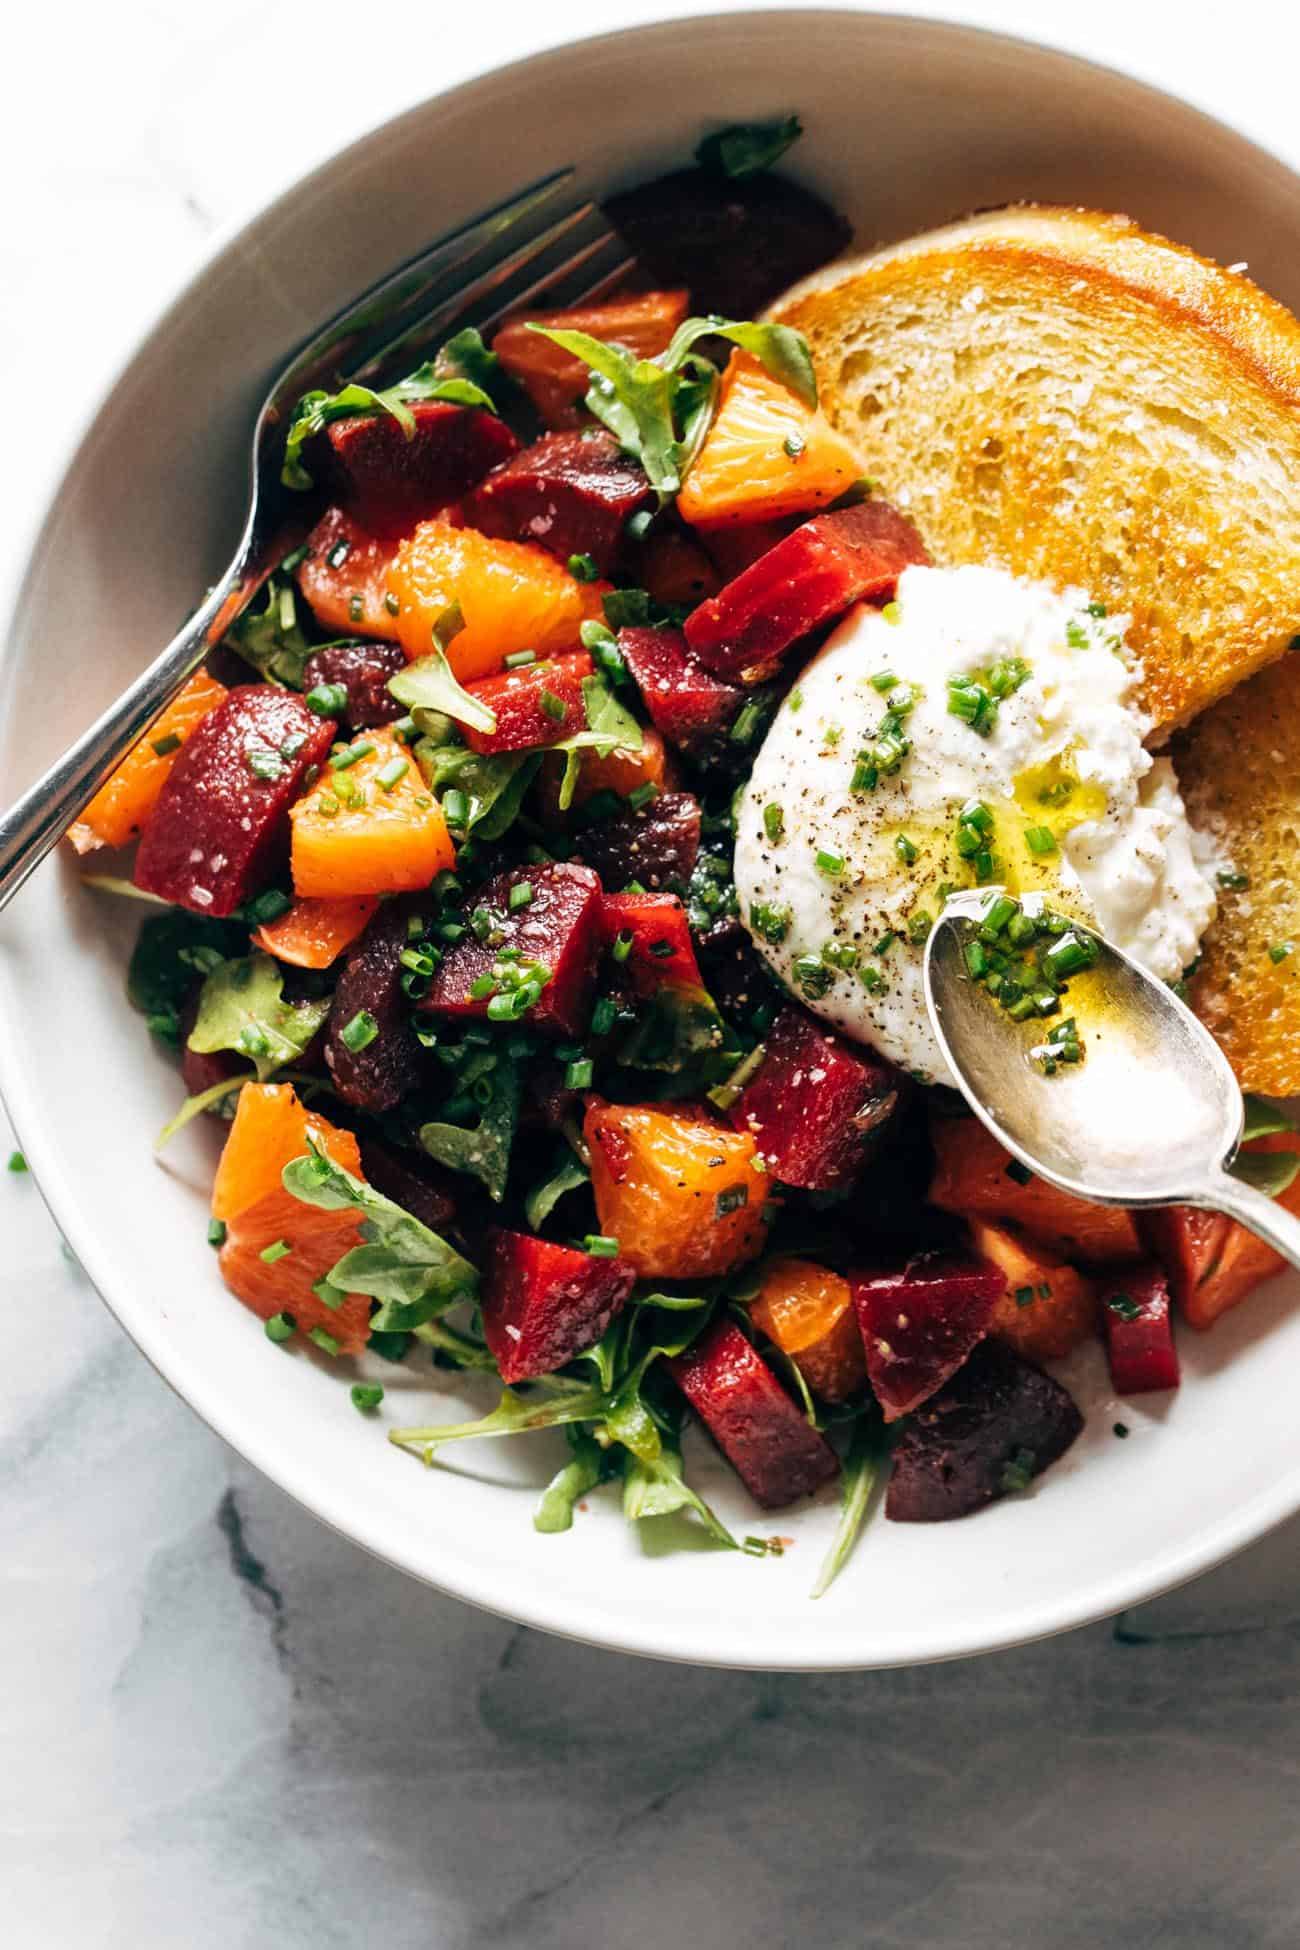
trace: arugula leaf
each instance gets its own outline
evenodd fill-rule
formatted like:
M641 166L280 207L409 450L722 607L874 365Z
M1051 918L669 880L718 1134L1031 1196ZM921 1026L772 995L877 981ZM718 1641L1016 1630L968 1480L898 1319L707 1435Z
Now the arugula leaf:
M397 1446L421 1451L428 1462L436 1448L447 1441L519 1434L571 1423L588 1422L598 1418L608 1399L599 1384L575 1385L549 1378L546 1393L540 1397L525 1397L506 1387L495 1409L485 1417L448 1424L390 1430L389 1439Z
M310 1155L290 1161L281 1174L285 1190L304 1203L332 1211L353 1208L363 1215L363 1244L351 1249L328 1272L329 1283L344 1293L362 1293L383 1303L371 1322L372 1332L408 1331L420 1327L458 1301L472 1297L478 1284L477 1270L438 1235L411 1214L336 1163L309 1139Z
M145 1016L159 1016L179 1011L195 983L197 974L236 953L247 937L236 924L169 908L166 912L146 919L141 927L129 965L126 988L130 1005Z
M470 381L486 398L501 384L505 376L498 356L488 348L477 328L468 327L463 329L445 342L435 357L434 371L441 380L460 379Z
M260 608L249 606L222 638L223 646L234 651L266 680L293 689L302 690L304 667L318 646L307 639L298 620L296 591L291 581L273 573L265 585L266 600Z
M1290 1187L1300 1170L1300 1152L1280 1151L1268 1153L1239 1152L1228 1167L1230 1174L1234 1177L1271 1197L1278 1197Z
M603 759L615 751L637 752L642 748L642 731L638 722L619 701L602 676L595 674L582 680L586 727L556 744L552 749L565 752L567 757L558 800L561 811L571 806L581 766L581 751L591 748Z
M284 968L270 955L255 951L250 957L223 961L206 976L199 996L196 1020L187 1045L200 1054L230 1049L253 1060L259 1082L264 1082L278 1070L299 1058L329 1015L329 997L290 1004L283 999Z
M251 1078L245 1075L223 1079L201 1092L187 1097L178 1110L159 1133L154 1143L154 1152L160 1152L180 1130L189 1124L192 1120L242 1088Z
M496 1372L496 1361L483 1344L455 1330L438 1318L424 1322L413 1330L415 1337L434 1349L435 1353L448 1356L457 1367L468 1370Z
M629 1451L624 1468L623 1515L630 1521L688 1510L695 1514L714 1541L728 1549L739 1549L735 1539L708 1505L685 1481L680 1448L672 1440L664 1439L656 1458L646 1461Z
M431 653L412 664L389 680L389 693L408 708L435 712L489 735L496 730L496 716L486 705L472 697L455 676L445 654L449 644L465 627L463 614L458 603L453 603L436 621L433 628L434 647Z
M409 440L416 428L408 402L439 401L496 412L492 398L468 377L439 370L437 363L425 363L397 384L380 392L353 382L332 395L318 388L305 394L298 401L289 424L281 472L281 484L295 490L308 490L315 484L302 459L304 446L334 420L364 414L387 413L396 420ZM464 347L456 360L463 359Z
M699 339L716 336L734 343L754 357L810 409L815 409L819 400L816 377L806 337L793 328L778 324L753 321L730 321L717 317L687 319L678 329L662 357L664 364L670 368L680 367Z
M696 161L703 168L734 181L744 181L772 167L804 132L797 114L773 122L732 125L704 138L696 148Z
M617 1050L617 1062L622 1066L677 1073L720 1051L725 1035L723 1020L712 997L703 989L693 985L665 982L638 1007L637 1018Z
M845 1565L863 1527L890 1448L890 1437L876 1412L872 1411L861 1418L854 1428L842 1465L841 1490L841 1513L836 1532L810 1595L815 1599L823 1596Z
M533 1518L534 1528L544 1534L556 1534L571 1529L573 1521L574 1507L581 1497L600 1483L606 1471L608 1456L593 1437L575 1425L568 1425L565 1431L572 1453L570 1460L561 1468L543 1493Z
M441 798L448 789L457 788L466 794L470 811L464 831L486 840L498 840L516 819L525 795L541 763L541 753L517 752L487 755L475 752L462 745L436 741L431 737L422 737L414 747L415 756L432 790ZM422 729L432 714L419 710L415 711L417 727Z
M1294 1113L1255 1094L1244 1092L1245 1113L1242 1144L1258 1138L1297 1130L1300 1126Z
M581 331L529 322L529 326L586 363L593 376L586 397L587 408L613 433L623 448L640 461L662 507L678 493L706 435L713 414L719 381L717 366L694 348L700 340L719 336L745 348L811 408L817 404L816 378L806 339L791 327L760 322L700 316L683 322L658 360L644 360Z
M494 1201L499 1203L504 1196L521 1095L519 1066L500 1061L486 1074L490 1093L477 1126L469 1129L439 1121L423 1123L418 1133L421 1146L430 1156L451 1169L476 1176L483 1182Z
M532 1231L538 1231L562 1196L569 1191L589 1183L590 1174L587 1168L567 1149L548 1177L539 1182L526 1196L524 1206L527 1221Z

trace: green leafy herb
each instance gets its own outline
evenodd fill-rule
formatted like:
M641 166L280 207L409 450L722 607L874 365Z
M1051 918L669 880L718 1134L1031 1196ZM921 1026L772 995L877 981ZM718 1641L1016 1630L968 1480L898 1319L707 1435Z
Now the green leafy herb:
M7 1169L11 1174L20 1175L26 1173L29 1169L27 1161L22 1151L15 1150L10 1153L7 1163Z
M465 690L453 672L445 654L447 647L464 628L464 618L458 604L453 604L438 620L433 629L433 651L390 678L388 686L390 694L409 709L435 712L478 731L490 734L496 730L496 714Z
M558 1160L550 1174L536 1185L526 1196L524 1204L527 1221L532 1230L539 1231L564 1193L589 1183L589 1171L572 1153L567 1152Z
M363 1244L351 1249L329 1270L328 1283L339 1292L364 1294L383 1303L371 1324L379 1332L408 1331L425 1323L457 1302L475 1293L478 1277L474 1267L421 1221L340 1166L309 1140L310 1155L291 1161L281 1173L285 1190L306 1204L332 1211L355 1209L362 1217Z
M436 363L427 362L393 386L378 392L354 382L331 394L319 389L304 394L298 401L289 424L281 473L282 485L295 490L307 490L315 484L302 459L304 447L333 421L363 414L387 414L394 418L408 439L414 434L416 424L409 405L424 401L441 401L495 412L494 402L482 386L464 376L448 376L446 365L441 373ZM478 349L471 346L467 334L461 333L443 351L464 372L466 359L478 360ZM454 356L451 347L460 347Z
M1130 1322L1137 1320L1141 1316L1142 1308L1128 1293L1118 1292L1109 1297L1106 1301L1107 1310L1123 1321Z
M461 330L445 342L434 359L434 371L440 381L466 380L479 389L485 397L494 396L504 377L499 358L486 345L478 330L470 327Z
M602 1481L609 1455L590 1434L571 1424L564 1430L572 1453L570 1460L561 1468L543 1493L533 1517L534 1529L544 1534L558 1534L572 1528L575 1504Z
M178 1016L200 973L204 974L231 955L237 954L245 939L242 929L230 922L215 920L173 909L144 920L131 958L127 978L127 995L132 1007L147 1017Z
M743 181L771 167L804 132L797 114L773 122L732 125L703 139L696 149L696 160L700 167L735 181Z
M1300 1122L1294 1113L1257 1095L1244 1093L1245 1116L1242 1137L1243 1143L1262 1137L1276 1135L1300 1129Z
M1027 1448L1018 1448L1004 1466L1001 1474L1000 1487L1005 1494L1017 1494L1026 1492L1031 1486L1036 1470L1036 1454Z
M451 1169L479 1177L497 1203L504 1197L520 1102L521 1086L518 1066L501 1061L485 1074L489 1094L477 1125L472 1130L447 1122L427 1122L419 1128L419 1142L428 1155Z
M1287 1151L1261 1153L1238 1152L1229 1167L1231 1175L1271 1197L1277 1197L1290 1188L1300 1169L1300 1152Z
M460 832L488 841L499 839L513 823L542 759L540 753L479 754L458 743L438 742L424 735L414 747L416 758L429 785L442 802L444 813ZM417 726L423 729L431 714L416 712ZM449 804L453 792L464 794L465 805ZM451 811L464 811L464 820L451 821Z
M640 724L619 701L602 675L595 674L582 680L582 688L586 726L558 743L552 748L567 754L558 800L561 811L571 807L581 765L581 752L591 748L603 759L615 751L637 752L642 748L642 734Z
M648 1461L629 1451L624 1467L623 1514L630 1522L687 1511L697 1516L709 1536L720 1546L730 1549L738 1548L736 1540L704 1500L685 1482L681 1453L675 1442L663 1438L657 1457Z
M636 1018L617 1050L617 1062L623 1066L680 1074L704 1058L714 1056L723 1046L726 1031L714 999L698 985L666 981L638 1006Z
M861 1417L855 1425L842 1463L841 1486L841 1513L835 1534L810 1595L815 1599L824 1595L844 1567L865 1524L890 1448L890 1437L876 1413Z
M302 690L305 664L319 646L309 641L298 620L294 584L274 573L265 584L265 602L248 607L229 629L222 641L267 680L297 690Z
M289 1003L283 999L284 969L272 956L257 952L246 958L224 961L206 976L199 996L195 1024L189 1038L189 1048L203 1054L232 1050L253 1060L259 1081L264 1081L286 1065L299 1059L329 1014L329 998Z

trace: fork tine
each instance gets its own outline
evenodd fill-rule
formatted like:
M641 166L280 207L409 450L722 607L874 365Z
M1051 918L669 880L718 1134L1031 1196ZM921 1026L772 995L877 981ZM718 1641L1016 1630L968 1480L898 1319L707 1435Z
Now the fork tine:
M509 315L526 309L549 310L569 309L602 296L635 269L635 259L628 254L621 240L612 232L608 232L582 249L564 264L543 275L524 290L512 295L509 301L476 321L479 330L486 332L496 327Z
M517 307L524 296L549 285L608 245L614 235L595 204L586 202L552 222L547 228L426 309L402 330L388 337L350 376L369 385L409 364L458 329L490 321ZM557 262L546 263L559 246L569 243L569 253Z
M461 286L477 260L504 237L517 235L574 177L570 167L542 178L437 242L376 282L315 334L280 375L268 399L267 407L282 408L314 385L341 383L349 367L372 362L377 351L416 326L428 311L435 294L445 295Z

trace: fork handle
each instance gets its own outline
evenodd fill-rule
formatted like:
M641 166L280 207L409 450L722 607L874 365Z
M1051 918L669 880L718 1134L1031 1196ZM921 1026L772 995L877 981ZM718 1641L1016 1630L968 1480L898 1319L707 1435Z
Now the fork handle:
M265 569L242 550L201 606L155 660L73 745L0 818L0 908L4 907L35 868L63 836L97 790L160 711L166 707L213 646L242 612L264 579Z

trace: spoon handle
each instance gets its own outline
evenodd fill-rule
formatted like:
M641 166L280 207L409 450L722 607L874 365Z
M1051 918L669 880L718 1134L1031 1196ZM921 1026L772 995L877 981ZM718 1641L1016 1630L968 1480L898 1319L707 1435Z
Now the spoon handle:
M1300 1219L1272 1197L1225 1172L1215 1173L1201 1193L1195 1194L1189 1202L1205 1208L1223 1212L1236 1219L1286 1258L1294 1266L1300 1269Z

